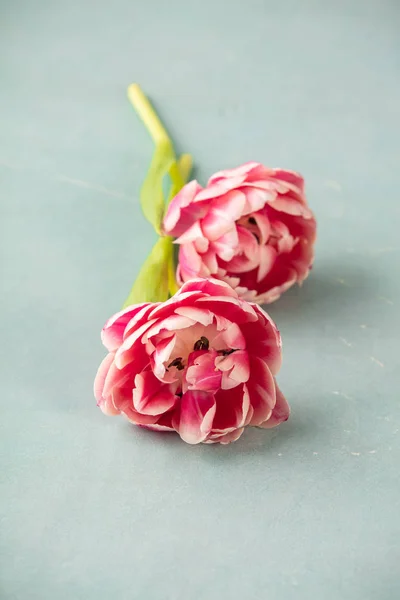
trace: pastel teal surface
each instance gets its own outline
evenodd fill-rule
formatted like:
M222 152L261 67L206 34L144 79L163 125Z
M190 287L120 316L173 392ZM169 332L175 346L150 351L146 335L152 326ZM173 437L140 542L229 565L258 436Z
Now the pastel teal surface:
M0 600L276 600L391 600L400 597L399 566L400 503L399 312L400 291L399 114L400 3L393 0L318 1L218 0L193 3L181 0L43 1L1 2L0 151L2 292L1 379ZM155 238L139 209L138 191L151 159L153 145L126 98L126 85L137 80L156 105L180 150L193 153L200 182L217 170L253 160L300 171L306 178L308 199L320 223L316 264L308 280L269 308L283 335L284 363L278 380L292 406L292 419L274 431L250 430L232 446L188 446L172 435L157 435L132 427L121 418L106 418L95 405L91 382L105 351L98 336L105 320L120 307Z

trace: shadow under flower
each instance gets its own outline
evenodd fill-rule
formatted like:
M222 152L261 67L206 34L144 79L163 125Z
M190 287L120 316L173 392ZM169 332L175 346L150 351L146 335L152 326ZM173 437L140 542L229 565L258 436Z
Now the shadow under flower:
M295 323L300 327L304 327L305 322L311 322L316 316L320 318L338 316L349 308L354 312L358 307L365 306L367 301L375 302L378 284L376 276L373 280L369 277L367 265L349 265L345 263L346 257L334 263L328 262L324 264L320 263L312 270L309 277L302 286L292 286L277 302L262 306L280 326L288 324L292 327Z
M282 450L286 453L295 451L301 444L301 440L307 439L311 441L319 436L317 424L320 416L311 417L309 404L303 412L300 406L296 407L288 421L272 429L266 429L255 427L247 427L237 442L224 445L220 444L200 444L191 446L182 441L177 433L171 432L156 432L132 425L127 427L129 435L140 438L140 443L146 443L150 445L161 445L175 451L180 448L181 452L193 452L207 460L214 460L219 461L233 460L241 455L267 454L275 455Z

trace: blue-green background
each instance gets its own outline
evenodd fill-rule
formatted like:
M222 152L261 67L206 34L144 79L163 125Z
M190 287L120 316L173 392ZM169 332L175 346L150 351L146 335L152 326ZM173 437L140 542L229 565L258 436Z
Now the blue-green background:
M400 7L398 0L317 1L221 0L194 2L179 0L50 1L2 0L0 50L1 322L1 477L0 600L265 600L324 598L328 600L393 600L400 597L399 571L400 497L399 319ZM278 381L293 407L291 420L274 431L250 430L231 447L187 446L178 437L153 434L134 428L121 419L104 417L92 397L92 379L105 351L98 336L105 319L119 308L155 238L140 212L137 193L151 159L152 143L125 97L127 84L138 81L155 104L181 151L191 151L202 183L212 172L251 160L298 170L305 176L309 201L317 216L319 231L315 268L302 289L293 289L269 309L283 335L285 361Z

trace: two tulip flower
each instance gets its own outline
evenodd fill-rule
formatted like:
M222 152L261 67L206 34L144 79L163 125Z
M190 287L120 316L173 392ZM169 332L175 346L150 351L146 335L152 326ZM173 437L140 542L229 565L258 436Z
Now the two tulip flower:
M109 352L99 368L95 381L95 395L102 412L111 415L122 414L133 423L153 430L175 431L188 443L229 443L238 439L246 426L273 427L289 417L289 407L275 380L281 361L281 339L276 326L259 304L274 302L287 288L306 279L313 261L316 223L305 197L303 178L295 172L269 168L254 162L215 173L203 189L195 180L183 185L189 171L190 157L184 155L177 161L170 140L154 112L138 86L131 86L128 92L132 102L155 139L157 147L148 177L142 189L142 206L147 217L162 235L142 269L123 310L107 321L102 332L102 340ZM172 180L171 198L165 213L162 192L162 176L167 170ZM179 246L178 265L174 264L173 239Z

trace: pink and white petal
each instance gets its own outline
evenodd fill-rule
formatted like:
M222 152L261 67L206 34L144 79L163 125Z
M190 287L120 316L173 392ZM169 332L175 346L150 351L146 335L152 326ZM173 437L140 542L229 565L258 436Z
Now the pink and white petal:
M173 314L163 319L157 319L142 337L142 342L145 343L153 337L157 335L161 332L167 331L174 332L177 330L185 329L194 325L196 321L187 317L177 314Z
M236 290L240 283L240 277L226 276L228 275L223 274L223 270L221 269L219 274L217 275L219 276L234 289Z
M248 175L247 181L252 182L259 181L263 182L271 180L273 178L275 170L260 163L258 163L251 171Z
M200 278L190 280L184 284L174 297L178 298L183 294L189 292L201 292L202 296L195 298L196 302L204 298L211 297L223 297L225 301L230 301L230 297L237 301L238 296L234 290L225 282L212 278L208 279Z
M143 334L155 324L157 319L151 319L133 331L129 336L125 338L122 344L118 349L115 355L115 364L119 369L123 369L128 364L134 361L137 356L139 351L137 347L141 345Z
M260 244L266 244L271 234L271 224L269 219L265 211L260 210L252 215L256 222L260 235Z
M135 329L137 329L143 325L148 322L150 313L162 303L149 303L145 306L128 322L124 331L123 337L124 341Z
M185 277L195 278L202 277L208 277L210 274L203 261L201 256L193 243L188 243L181 246L179 250L179 264L181 272L185 274Z
M250 271L258 266L259 262L259 245L255 236L247 229L240 225L238 225L237 230L239 242L238 248L241 251L235 255L230 261L228 266L229 270L229 273L242 273L245 271Z
M245 175L241 175L228 178L221 178L212 182L213 183L208 182L207 187L201 190L197 195L196 199L202 201L202 202L216 199L225 195L231 191L235 191L244 183L245 179Z
M152 319L156 318L159 320L166 318L175 314L175 309L179 307L188 306L193 306L196 299L203 297L204 294L200 291L183 292L181 287L176 294L168 300L162 303L158 306L150 313L149 317Z
M250 405L249 400L249 396L245 385L241 384L232 389L228 390L221 389L215 394L216 404L216 412L213 423L213 427L211 432L212 436L217 435L222 435L233 431L239 427L241 427L246 423Z
M106 396L110 394L115 387L122 388L129 384L129 381L132 385L136 372L130 368L131 364L122 370L118 369L113 361L108 371L104 384L103 395Z
M304 190L304 180L302 176L298 173L294 171L287 170L275 168L274 171L274 177L287 183L294 187L290 189L296 189L299 194L303 194Z
M196 301L196 305L209 310L214 314L223 316L233 322L240 324L252 321L257 321L257 316L253 307L250 303L232 297L228 298L224 296L215 296L209 297L200 298Z
M149 425L142 426L150 430L164 432L175 432L173 425L172 426L173 411L170 411L158 417L156 423Z
M144 309L154 305L151 303L142 303L140 304L132 305L112 316L105 324L101 333L101 338L103 343L109 351L115 350L122 344L124 336L124 332L127 325L134 317Z
M297 274L297 280L299 284L308 276L310 268L312 265L314 257L314 250L313 245L308 242L308 240L303 239L299 240L290 256L290 263L292 267L296 270Z
M196 221L193 225L183 232L178 238L174 240L174 243L179 244L184 244L195 241L204 237L202 229L199 221Z
M265 428L271 428L276 426L285 421L289 419L290 413L290 408L288 403L275 381L276 397L276 403L271 415L269 419L259 425L260 427Z
M275 199L276 194L274 191L262 189L253 186L253 184L246 183L246 187L243 187L242 190L246 197L246 202L245 207L243 211L243 215L249 215L253 213L257 212L263 209L266 203L270 202Z
M138 413L148 415L159 415L164 413L171 409L175 404L177 400L175 393L179 382L171 384L164 384L154 375L152 371L145 371L135 376L135 387L133 390L133 404L134 408Z
M246 341L246 346L251 355L256 356L268 364L268 366L274 376L279 371L282 360L282 342L280 333L275 324L266 312L260 306L253 304L253 308L258 314L258 321L242 325L241 329Z
M295 238L291 234L288 227L284 222L274 218L271 222L273 232L278 238L278 249L280 253L286 253L291 251L295 243Z
M255 169L260 166L260 163L254 162L248 162L237 167L230 169L223 170L219 171L212 175L208 181L208 185L214 183L223 179L229 179L239 177L243 178L243 180Z
M248 391L251 405L254 411L250 425L258 425L266 421L271 415L276 402L276 395L274 379L266 363L256 356L250 356L250 367L251 373L250 378L246 384Z
M134 410L132 407L126 406L124 410L120 412L127 418L130 423L137 425L144 426L148 426L157 422L159 415L149 415L141 414Z
M200 254L202 255L208 251L210 243L208 239L204 237L199 237L193 242L194 244L195 250Z
M173 335L165 338L157 342L153 356L154 364L154 373L157 378L160 379L164 377L166 370L165 364L164 363L168 361L173 350L177 339L175 333Z
M246 287L241 286L243 285L239 285L235 288L238 294L241 299L250 303L252 303L256 301L257 293L256 291L252 289L250 290Z
M235 349L236 350L244 350L246 347L246 340L238 324L234 322L230 322L227 328L218 333L213 340L213 348L218 351Z
M113 364L115 353L110 352L102 361L97 371L94 382L94 395L97 401L97 405L101 408L101 404L104 403L104 399L103 395L104 387L108 372Z
M230 230L223 235L215 241L211 242L211 247L212 251L219 256L222 260L226 261L230 261L239 250L239 239L237 229L235 225L233 224Z
M214 317L217 329L217 331L221 331L226 329L231 326L231 321L223 316L217 315L215 313Z
M211 443L219 443L223 445L226 445L232 443L236 441L240 438L244 431L244 427L236 429L234 431L227 433L223 435L212 438Z
M213 321L214 317L211 311L202 309L195 306L179 306L174 310L175 314L190 318L192 320L206 326L210 325Z
M275 262L277 254L276 250L271 246L267 245L259 246L259 263L257 275L257 283L263 280L266 276L271 270Z
M292 251L298 240L298 238L295 238L290 235L288 235L283 237L278 240L278 249L279 253L289 253Z
M214 251L213 250L209 248L209 250L201 255L201 258L206 270L213 276L215 277L219 270L219 268L216 255Z
M231 378L230 373L229 371L224 371L223 373L222 371L221 385L221 389L224 390L231 390L241 385L236 379Z
M213 394L202 391L188 391L182 395L180 413L174 419L173 423L176 430L184 441L190 444L196 444L205 440L211 431L216 408L216 402Z
M114 387L111 392L107 397L107 405L106 409L102 409L105 414L110 415L123 413L127 410L133 410L132 397L132 387L130 386L124 388Z
M225 215L229 215L232 220L236 221L242 216L244 208L246 203L246 199L245 195L242 191L235 189L214 200L212 204L212 210L216 210L220 214Z
M163 223L163 231L175 237L180 235L196 221L199 214L203 212L203 207L200 205L195 206L194 202L195 196L203 189L196 180L192 180L182 188L178 194L173 198L168 207Z
M221 371L215 370L215 361L217 357L217 352L210 350L212 351L206 351L192 352L189 356L187 369L185 375L189 390L200 390L215 393L221 386Z
M235 219L232 218L230 214L219 210L215 207L211 207L207 215L203 218L201 223L204 234L210 241L215 241L235 227Z
M282 194L277 197L272 203L271 201L271 205L275 210L291 215L296 216L300 216L306 219L313 219L313 213L308 207L297 200L287 195Z
M245 383L250 378L250 370L248 354L245 350L241 351L237 351L225 356L218 356L215 360L215 367L222 372L229 372L229 377L238 383Z

